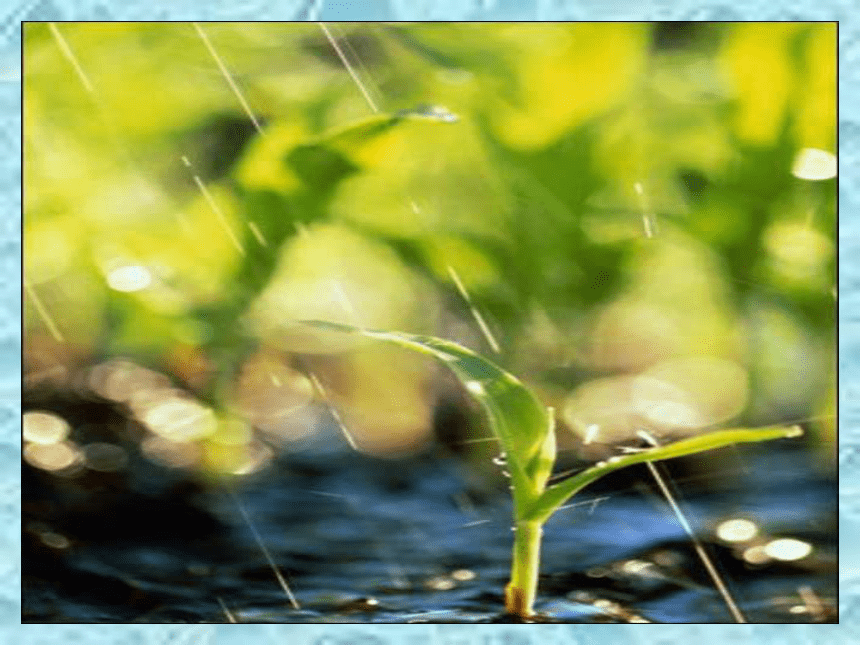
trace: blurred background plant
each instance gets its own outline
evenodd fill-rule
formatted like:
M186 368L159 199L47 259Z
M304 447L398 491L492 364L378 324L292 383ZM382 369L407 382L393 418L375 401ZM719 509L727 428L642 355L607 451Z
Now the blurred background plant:
M833 454L835 420L836 28L834 23L333 24L31 23L24 26L25 392L25 458L34 467L65 475L121 468L126 453L112 442L77 442L64 418L38 406L46 392L73 392L122 404L144 429L134 437L147 457L178 468L241 474L262 469L278 451L314 434L335 411L352 445L364 453L397 456L421 450L436 437L486 456L494 448L463 395L432 362L401 351L312 332L291 322L311 318L445 337L480 351L536 388L559 415L559 443L583 458L597 458L642 430L673 438L725 423L759 425L801 421L827 457Z

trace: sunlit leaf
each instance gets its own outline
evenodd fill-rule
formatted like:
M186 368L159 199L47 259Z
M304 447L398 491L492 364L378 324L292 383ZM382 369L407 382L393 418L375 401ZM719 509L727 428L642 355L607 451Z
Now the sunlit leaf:
M374 115L316 137L303 136L304 130L292 123L281 123L256 139L238 169L238 177L247 188L272 189L290 193L304 186L322 200L344 179L370 165L384 154L390 134L399 124L407 122L447 123L457 121L457 116L439 106L421 106L393 114Z
M504 32L512 48L518 51L517 61L520 99L517 105L500 104L491 115L497 136L511 147L520 150L536 150L551 144L569 130L610 109L619 102L643 68L647 44L648 26L643 24L558 23L526 26L520 25Z
M797 147L815 147L835 151L836 122L837 58L836 23L821 23L812 26L804 51L804 60L805 74L799 92L799 105L796 126Z
M308 132L304 127L293 120L276 122L266 127L263 135L253 139L248 146L236 170L236 177L244 188L259 190L269 190L286 193L296 190L300 185L299 177L284 162L285 155L308 138Z
M449 236L427 236L422 245L422 252L427 264L439 280L446 282L453 282L452 271L456 273L463 286L471 293L475 288L479 290L493 284L499 277L499 270L492 258L480 248L461 237Z
M430 125L416 117L350 152L349 156L363 171L342 182L332 202L331 212L337 218L391 237L425 238L438 233L499 238L507 233L506 220L511 208L510 185L499 175L497 166L489 157L479 129L473 121L445 122L441 125Z
M764 146L773 144L782 129L795 75L789 56L790 40L804 28L803 23L769 23L765 29L761 23L739 23L727 32L720 55L720 62L735 92L736 108L734 123L737 136L747 143Z

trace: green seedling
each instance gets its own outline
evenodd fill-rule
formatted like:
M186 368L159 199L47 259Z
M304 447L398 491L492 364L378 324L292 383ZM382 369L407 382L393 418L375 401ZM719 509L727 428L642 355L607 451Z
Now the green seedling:
M391 343L433 356L448 366L475 400L479 402L489 417L490 425L504 452L511 481L515 533L510 581L505 590L505 609L510 614L526 618L534 615L533 606L536 599L542 526L568 499L586 486L607 474L630 465L696 454L734 444L759 442L797 436L803 433L798 426L757 429L741 428L718 430L665 445L610 458L558 483L547 485L556 457L553 410L542 405L532 391L515 377L469 349L439 338L369 330L327 322L311 321L304 324L319 328L355 334Z

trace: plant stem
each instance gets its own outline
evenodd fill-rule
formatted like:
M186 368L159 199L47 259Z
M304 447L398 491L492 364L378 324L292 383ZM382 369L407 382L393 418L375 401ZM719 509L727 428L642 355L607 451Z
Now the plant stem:
M515 528L515 534L512 558L512 569L511 580L505 590L505 608L508 613L523 618L527 618L533 615L533 606L536 596L539 567L540 547L542 535L542 522L530 520L528 521L517 521Z

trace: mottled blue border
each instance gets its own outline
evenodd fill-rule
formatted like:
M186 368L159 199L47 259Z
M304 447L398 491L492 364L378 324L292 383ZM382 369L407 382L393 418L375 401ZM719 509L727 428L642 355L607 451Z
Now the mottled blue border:
M431 645L525 645L537 640L546 645L586 645L658 642L665 645L730 641L795 645L825 643L836 645L860 642L860 548L854 538L860 525L860 480L856 471L860 466L860 422L860 316L851 315L860 305L860 220L857 216L860 128L856 107L860 102L857 80L860 70L860 35L851 0L748 0L734 4L693 0L621 0L577 3L571 0L375 0L347 2L335 0L215 1L202 8L190 0L18 0L17 6L6 6L0 24L0 183L0 361L5 369L0 377L0 528L0 642L55 644L89 643L192 644L239 645L252 638L259 643L290 643L296 645L390 645L412 643ZM20 21L25 20L147 20L664 20L840 20L840 157L842 174L840 184L840 474L841 592L839 625L545 625L538 626L400 625L230 625L208 626L106 625L92 626L20 625L20 561L9 555L20 552L20 478L19 474L20 360Z

